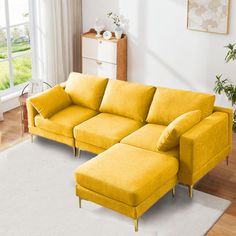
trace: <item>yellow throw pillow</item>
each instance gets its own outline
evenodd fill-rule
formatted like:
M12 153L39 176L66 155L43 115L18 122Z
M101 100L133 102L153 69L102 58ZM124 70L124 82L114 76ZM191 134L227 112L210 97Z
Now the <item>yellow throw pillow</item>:
M157 150L162 151L166 151L175 147L179 144L179 140L181 135L188 131L190 129L195 125L200 122L201 118L201 111L199 110L189 112L185 113L178 117L167 126L161 135L157 143Z
M29 100L34 107L40 115L44 118L48 118L50 117L61 110L71 105L72 103L70 97L64 90L60 85L56 85L56 86L40 94L30 98Z

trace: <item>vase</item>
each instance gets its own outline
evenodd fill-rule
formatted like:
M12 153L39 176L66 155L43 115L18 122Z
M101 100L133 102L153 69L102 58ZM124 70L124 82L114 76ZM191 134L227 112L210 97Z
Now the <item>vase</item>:
M97 34L96 33L96 38L98 38L102 37L101 32L102 31L103 31L105 27L99 19L96 19L96 24L95 22L94 28Z
M114 29L116 39L121 39L123 32L122 28L120 27L116 27L115 30Z

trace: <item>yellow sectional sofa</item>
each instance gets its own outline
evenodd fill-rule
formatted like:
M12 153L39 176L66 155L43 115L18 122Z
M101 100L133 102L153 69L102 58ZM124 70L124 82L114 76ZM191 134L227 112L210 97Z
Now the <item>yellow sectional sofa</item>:
M63 143L73 147L74 153L78 150L86 150L99 155L75 170L76 188L76 195L81 199L89 200L133 218L136 232L138 228L138 218L166 193L171 190L173 195L176 183L188 184L189 190L189 196L192 197L192 186L222 160L228 157L232 147L232 109L214 107L215 95L143 85L75 73L71 73L67 81L62 85L58 85L47 91L28 99L27 103L29 124L29 132L33 135L37 135Z

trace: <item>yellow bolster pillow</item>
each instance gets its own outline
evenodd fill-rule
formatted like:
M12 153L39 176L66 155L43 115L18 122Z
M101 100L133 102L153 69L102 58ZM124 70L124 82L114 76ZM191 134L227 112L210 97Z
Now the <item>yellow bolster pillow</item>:
M34 107L41 116L46 119L50 117L59 111L64 109L72 104L70 97L64 90L60 85L56 85L56 86L42 93L41 94L31 98L29 100Z
M161 135L157 143L157 150L162 151L166 151L175 147L179 144L179 140L181 135L188 131L190 129L195 125L200 122L201 118L201 112L200 110L196 110L194 111L188 112L178 117L167 126Z

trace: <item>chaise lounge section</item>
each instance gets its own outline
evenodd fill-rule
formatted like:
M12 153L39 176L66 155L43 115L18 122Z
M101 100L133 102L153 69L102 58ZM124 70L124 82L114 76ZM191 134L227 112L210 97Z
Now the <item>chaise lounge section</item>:
M174 187L178 182L189 186L189 196L192 197L192 189L194 184L205 175L221 161L229 156L232 145L232 109L214 107L214 95L181 90L171 89L113 80L75 73L71 73L66 83L29 99L27 103L29 122L29 130L32 135L37 135L69 145L75 150L85 150L99 155L75 170L76 186L76 194L80 200L80 206L82 199L91 201L121 213L134 219L135 230L138 231L138 218L145 212L157 201L171 189L174 194Z
M178 160L173 157L124 144L117 144L106 151L100 154L95 158L78 168L75 173L76 180L77 184L76 189L76 193L79 198L91 201L116 211L134 219L135 232L138 230L138 218L147 210L159 199L165 194L172 189L174 194L174 188L177 182Z

